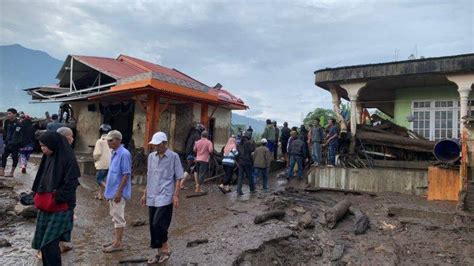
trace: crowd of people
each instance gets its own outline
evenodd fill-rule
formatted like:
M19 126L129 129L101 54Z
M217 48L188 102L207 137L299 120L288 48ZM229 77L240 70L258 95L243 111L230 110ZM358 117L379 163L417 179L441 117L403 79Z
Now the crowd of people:
M244 180L248 181L250 193L255 193L258 179L262 180L262 191L269 191L268 178L271 161L278 159L279 147L281 159L287 162L287 178L289 182L296 171L296 175L301 181L304 168L309 165L318 166L323 165L321 153L322 149L327 146L328 153L327 166L334 166L339 132L335 119L330 120L328 128L324 129L317 118L308 130L305 126L289 128L286 121L280 129L275 121L267 120L267 125L260 139L256 141L252 139L253 129L250 127L236 136L231 136L221 151L224 176L218 188L225 194L231 192L234 173L238 176L236 189L237 195L243 195ZM59 122L57 115L53 115L45 131L36 137L43 155L32 188L34 195L34 204L38 210L37 223L32 245L45 265L61 265L61 253L73 247L64 243L71 241L76 203L76 192L81 174L72 146L74 139L73 131ZM214 146L204 126L199 123L186 146L186 161L184 169L178 154L168 148L168 138L164 132L156 132L149 143L154 149L148 156L147 167L147 185L140 200L141 205L148 206L150 239L150 247L157 250L156 255L149 258L148 263L162 263L170 257L170 248L168 244L168 230L172 219L173 209L179 207L179 191L185 188L186 181L194 177L195 193L202 193L205 179L208 175L209 162L214 153ZM103 253L110 253L123 250L123 237L126 224L125 214L126 202L131 199L132 156L122 143L122 133L103 123L98 130L100 135L94 148L93 155L95 163L98 192L95 198L99 200L107 200L114 229L114 240L103 244ZM29 116L10 108L7 112L7 118L3 123L3 136L4 146L0 175L13 177L20 155L22 172L26 172L26 164L34 146L35 133ZM9 173L5 175L5 168L8 156L12 157L12 167Z

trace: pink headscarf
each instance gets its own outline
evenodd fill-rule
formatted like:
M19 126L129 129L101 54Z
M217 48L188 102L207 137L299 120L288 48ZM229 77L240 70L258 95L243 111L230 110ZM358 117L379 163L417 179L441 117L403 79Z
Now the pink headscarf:
M234 149L236 149L236 139L232 137L231 136L228 140L228 141L225 147L224 148L224 155L229 153L230 152Z

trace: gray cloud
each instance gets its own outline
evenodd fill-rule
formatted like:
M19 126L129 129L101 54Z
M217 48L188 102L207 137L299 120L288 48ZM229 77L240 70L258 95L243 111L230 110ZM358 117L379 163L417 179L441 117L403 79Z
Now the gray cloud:
M260 119L271 118L299 125L300 117L316 107L331 107L330 94L314 86L314 70L344 65L371 63L394 60L394 50L399 49L399 59L407 58L417 48L418 55L429 57L473 52L474 5L472 1L257 1L147 1L125 2L117 1L55 2L31 1L26 2L6 0L0 2L0 40L2 44L19 43L31 48L43 50L62 60L68 54L79 54L115 57L122 53L179 69L210 85L220 82L235 94L243 98L252 107L245 114Z

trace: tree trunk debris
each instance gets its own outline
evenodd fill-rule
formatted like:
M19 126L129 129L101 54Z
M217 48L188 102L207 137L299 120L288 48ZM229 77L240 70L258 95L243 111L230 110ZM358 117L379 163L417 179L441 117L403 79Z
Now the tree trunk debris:
M349 212L355 216L355 222L354 220L353 230L356 235L364 234L368 228L369 226L369 220L367 216L361 211L357 208L353 206L349 207Z
M273 211L269 211L259 215L255 216L254 222L255 224L259 224L264 222L270 219L274 218L280 220L284 218L286 214L285 211L275 210Z
M335 206L329 209L328 209L324 215L326 222L327 227L331 229L335 228L336 225L339 220L344 217L352 203L347 200L343 200L339 202L335 205Z
M314 193L323 191L336 192L341 192L346 194L365 195L363 194L373 197L377 196L377 194L372 192L361 191L357 190L352 190L336 188L323 188L317 187L311 188L305 188L304 190L305 192Z

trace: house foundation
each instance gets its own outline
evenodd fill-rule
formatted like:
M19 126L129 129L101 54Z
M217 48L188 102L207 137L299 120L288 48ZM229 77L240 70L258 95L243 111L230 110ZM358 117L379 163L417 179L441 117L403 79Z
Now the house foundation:
M321 188L327 188L351 190L370 192L394 192L419 196L426 196L428 185L428 170L412 169L378 168L363 169L351 168L345 168L313 167L308 174L308 182L312 187Z

